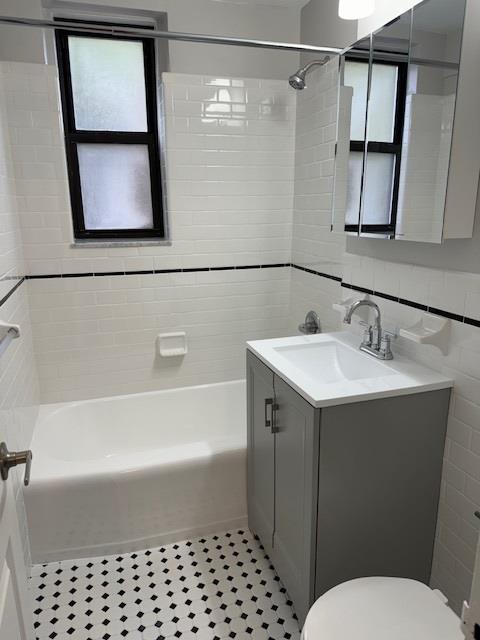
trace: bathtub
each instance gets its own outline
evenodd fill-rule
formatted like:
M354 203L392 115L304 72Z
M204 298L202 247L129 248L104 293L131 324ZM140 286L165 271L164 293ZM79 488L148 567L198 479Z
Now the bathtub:
M42 406L32 440L33 460L30 485L24 492L33 563L127 552L162 545L197 535L246 526L246 428L245 381L230 382L60 404Z

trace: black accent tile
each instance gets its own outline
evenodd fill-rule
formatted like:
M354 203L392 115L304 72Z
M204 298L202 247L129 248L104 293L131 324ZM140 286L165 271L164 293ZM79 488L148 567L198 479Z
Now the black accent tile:
M355 285L349 285L349 288L355 291L366 294L373 295L374 295L374 291L371 289ZM377 294L380 295L382 294Z
M374 291L373 295L390 301L398 302L399 300L399 298L392 295L376 291Z
M464 318L464 317L454 313L444 310L439 309L432 307L428 307L428 312L437 315L453 320L460 322L463 322Z
M233 266L218 266L216 267L210 267L210 271L228 271L233 270L236 268Z
M76 278L87 277L91 277L95 274L92 272L86 272L84 273L64 273L62 274L62 278Z
M398 302L403 305L420 310L424 311L426 312L428 308L426 305L412 301L401 298L399 298Z
M464 317L464 323L475 327L479 327L480 329L480 320L472 318L466 317Z
M154 274L162 274L177 273L181 273L182 271L182 269L178 268L176 269L156 269L154 270Z

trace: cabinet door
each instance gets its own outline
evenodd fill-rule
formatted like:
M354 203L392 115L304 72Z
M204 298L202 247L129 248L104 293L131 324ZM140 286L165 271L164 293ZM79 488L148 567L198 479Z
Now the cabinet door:
M268 554L271 554L274 525L274 444L273 423L269 426L267 422L273 420L274 389L273 384L273 372L251 353L247 351L247 420L248 424L247 437L247 478L248 512L249 527L260 539Z
M316 536L316 512L318 485L318 426L320 411L315 409L282 380L275 375L275 389L277 408L276 414L275 459L275 525L272 560L275 567L293 602L296 613L301 623L313 601L314 589L315 548Z
M330 407L322 410L320 445L316 574L316 598L342 582L365 576L387 576L408 578L429 584L435 534L450 392L443 390L374 400Z

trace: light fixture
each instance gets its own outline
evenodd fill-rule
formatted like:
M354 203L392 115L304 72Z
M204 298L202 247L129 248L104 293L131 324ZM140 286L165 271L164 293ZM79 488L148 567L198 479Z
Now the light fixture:
M339 0L339 6L338 13L340 18L347 20L352 20L364 18L372 14L375 9L375 0Z

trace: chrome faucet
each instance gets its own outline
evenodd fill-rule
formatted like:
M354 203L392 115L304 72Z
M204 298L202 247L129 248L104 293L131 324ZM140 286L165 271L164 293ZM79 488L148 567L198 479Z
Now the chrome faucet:
M345 324L351 324L351 320L354 313L360 308L364 306L368 307L374 311L375 315L375 320L374 325L367 325L360 348L360 350L365 352L381 360L390 360L394 358L390 346L390 336L386 334L384 335L381 324L381 311L376 303L367 299L354 302L347 310L344 319Z

